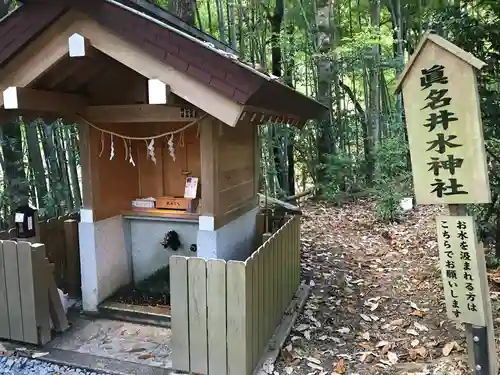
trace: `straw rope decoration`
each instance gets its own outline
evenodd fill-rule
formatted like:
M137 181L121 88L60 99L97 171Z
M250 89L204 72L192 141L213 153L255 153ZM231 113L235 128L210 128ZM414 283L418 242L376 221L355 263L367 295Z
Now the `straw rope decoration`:
M86 120L82 117L78 116L84 123L101 132L101 149L99 154L99 158L103 155L105 146L105 134L110 135L110 161L115 157L114 137L122 139L124 143L125 155L125 160L134 166L136 165L133 158L131 142L134 141L144 141L146 146L147 154L147 159L150 159L155 165L157 160L155 154L155 140L163 138L167 139L170 155L174 161L176 160L174 138L175 134L179 134L178 146L184 147L184 131L193 126L198 124L197 135L195 136L199 137L199 122L208 115L206 113L188 124L178 129L152 136L142 137L136 137L128 136L104 129Z

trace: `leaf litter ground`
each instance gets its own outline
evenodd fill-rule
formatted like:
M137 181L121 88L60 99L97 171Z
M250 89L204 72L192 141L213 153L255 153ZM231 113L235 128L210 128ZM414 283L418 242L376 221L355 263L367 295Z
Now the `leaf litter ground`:
M341 208L319 203L307 203L303 209L302 230L302 277L312 286L309 298L286 343L273 369L267 369L270 374L325 375L335 374L384 375L461 375L467 373L464 331L453 322L447 319L440 276L435 224L435 216L446 213L443 207L421 206L407 213L401 223L388 225L376 221L374 214L374 205L370 202L359 202Z

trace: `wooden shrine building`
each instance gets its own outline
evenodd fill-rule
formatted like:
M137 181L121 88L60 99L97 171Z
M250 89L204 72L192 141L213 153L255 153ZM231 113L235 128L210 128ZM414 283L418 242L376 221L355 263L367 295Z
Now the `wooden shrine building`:
M95 311L101 302L125 284L143 279L167 264L172 254L229 260L245 259L252 251L256 217L259 167L257 125L269 122L291 124L300 127L309 119L321 116L326 108L269 76L261 73L239 61L235 55L217 41L203 40L192 29L183 30L168 20L156 18L138 8L133 0L25 0L21 6L0 21L0 101L2 122L16 116L23 116L26 122L40 116L48 122L59 117L79 125L83 205L79 227L84 311ZM186 197L187 176L191 178L191 196Z

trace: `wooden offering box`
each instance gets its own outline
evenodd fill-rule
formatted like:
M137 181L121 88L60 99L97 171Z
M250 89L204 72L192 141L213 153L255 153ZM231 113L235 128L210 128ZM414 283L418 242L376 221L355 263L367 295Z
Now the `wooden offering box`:
M181 197L170 197L167 196L163 197L156 197L156 209L160 209L177 210L192 213L196 212L198 204L198 199L194 199Z

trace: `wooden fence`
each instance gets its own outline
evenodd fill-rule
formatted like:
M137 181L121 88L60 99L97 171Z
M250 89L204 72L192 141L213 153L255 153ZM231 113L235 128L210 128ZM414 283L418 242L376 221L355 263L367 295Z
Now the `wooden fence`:
M49 302L47 270L47 262L45 258L44 244L31 244L27 242L0 241L0 338L35 344L46 344L50 339Z
M50 263L54 264L54 275L57 286L72 297L78 297L81 293L81 281L79 247L78 226L79 218L78 213L57 218L54 218L39 222L39 234L40 242L45 245L46 255ZM15 228L8 231L4 231L0 232L0 240L4 240L15 239Z
M300 217L291 217L244 262L174 256L170 260L172 349L173 369L181 371L209 375L251 375L300 284Z

